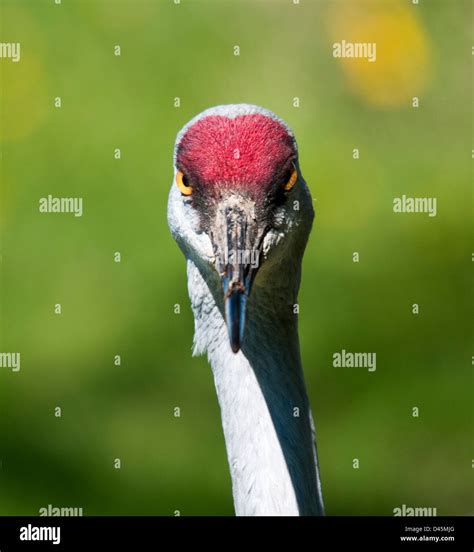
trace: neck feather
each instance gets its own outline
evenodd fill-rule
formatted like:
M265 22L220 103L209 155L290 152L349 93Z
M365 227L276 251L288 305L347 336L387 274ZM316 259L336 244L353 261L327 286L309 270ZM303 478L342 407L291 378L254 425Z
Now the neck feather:
M270 293L263 287L254 286L249 303L243 349L235 355L230 348L222 310L220 284L207 274L203 274L192 261L188 259L188 273L189 291L195 318L194 354L200 354L206 351L212 368L221 414L233 489L236 515L323 515L323 510L312 419L301 366L297 328L297 318L293 311L299 280L299 266L285 285L281 286L274 282Z

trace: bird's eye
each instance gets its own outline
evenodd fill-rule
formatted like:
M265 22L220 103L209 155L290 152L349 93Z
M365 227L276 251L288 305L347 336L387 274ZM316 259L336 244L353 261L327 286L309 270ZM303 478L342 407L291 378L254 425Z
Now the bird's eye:
M182 195L188 196L192 194L193 189L191 185L189 184L189 180L187 176L181 171L177 171L176 176L176 183Z
M290 191L294 186L296 182L298 177L298 173L296 168L293 163L286 176L282 187L283 187L284 191Z

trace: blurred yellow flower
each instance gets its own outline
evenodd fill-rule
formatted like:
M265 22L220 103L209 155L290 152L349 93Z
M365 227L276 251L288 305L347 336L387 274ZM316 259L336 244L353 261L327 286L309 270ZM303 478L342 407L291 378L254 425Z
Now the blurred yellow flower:
M366 57L342 57L337 58L351 90L369 103L381 107L393 107L408 104L414 96L419 97L426 87L430 79L431 49L428 38L415 13L419 6L402 4L396 0L382 3L351 4L335 2L330 4L327 20L329 36L332 43L342 45L343 55L345 45L347 54L363 53L366 44L370 53L370 45L376 44L376 61L371 60Z

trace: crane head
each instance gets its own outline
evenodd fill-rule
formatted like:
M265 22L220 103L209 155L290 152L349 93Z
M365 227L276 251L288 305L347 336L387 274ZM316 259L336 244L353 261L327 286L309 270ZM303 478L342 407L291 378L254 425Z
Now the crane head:
M242 347L245 331L246 306L256 280L268 280L268 287L281 279L274 276L276 271L283 272L282 262L296 256L299 264L314 216L310 195L299 168L297 146L293 134L286 124L270 111L256 106L240 104L218 106L205 111L190 121L178 134L174 154L174 181L169 198L168 221L173 235L187 257L218 278L225 320L231 349L235 354ZM259 277L263 266L271 267L266 272L266 277ZM210 275L206 281L216 280Z

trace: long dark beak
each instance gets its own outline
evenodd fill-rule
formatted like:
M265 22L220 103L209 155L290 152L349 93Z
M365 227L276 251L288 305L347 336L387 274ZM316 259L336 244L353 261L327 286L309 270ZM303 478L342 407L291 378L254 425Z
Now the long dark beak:
M225 316L230 343L232 351L236 353L240 350L243 340L245 324L246 304L249 290L240 282L233 282L232 287L229 287L229 280L225 277L223 281L225 302Z
M252 284L260 264L260 252L264 233L259 230L255 221L245 210L239 207L229 207L222 212L220 230L221 239L215 244L218 255L220 272L223 284L225 317L231 349L236 354L242 346L244 336L247 300L251 291Z

